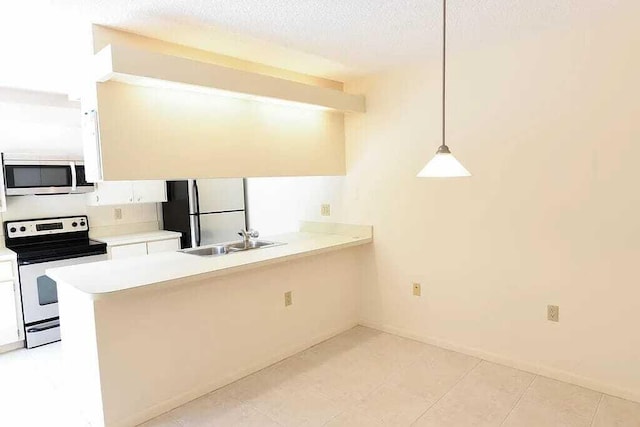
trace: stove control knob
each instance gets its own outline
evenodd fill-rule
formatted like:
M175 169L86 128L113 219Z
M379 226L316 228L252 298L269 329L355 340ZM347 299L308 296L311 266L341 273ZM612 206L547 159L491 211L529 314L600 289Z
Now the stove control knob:
M20 229L21 232L25 232L26 231L26 227L25 226L21 226Z
M11 227L10 230L11 233L14 233L18 230L14 227Z
M78 225L78 223L77 222L73 222L72 225L72 227L77 227Z
M80 225L84 227L86 225L84 221L80 222Z

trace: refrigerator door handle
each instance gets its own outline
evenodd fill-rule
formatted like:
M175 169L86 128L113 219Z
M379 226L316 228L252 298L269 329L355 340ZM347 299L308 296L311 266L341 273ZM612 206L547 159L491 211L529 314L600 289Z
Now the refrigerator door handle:
M199 247L201 244L201 232L200 215L197 215L195 216L196 220L196 234L197 232L196 239L196 245Z
M200 213L199 192L197 182L195 179L193 182L194 198L196 211L195 212L196 214L200 214Z
M188 207L190 216L199 213L196 203L197 198L195 189L196 185L195 180L187 180L188 203Z
M190 231L189 247L194 248L199 246L199 240L198 236L199 226L199 215L189 215Z
M199 193L197 182L196 180L193 180L193 198L195 206L195 216L194 216L196 228L196 246L200 247L201 243L201 231L200 216Z

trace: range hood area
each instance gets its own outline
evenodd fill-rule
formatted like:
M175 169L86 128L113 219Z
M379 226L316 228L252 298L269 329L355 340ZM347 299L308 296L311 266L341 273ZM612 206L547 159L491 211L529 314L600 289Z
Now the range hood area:
M202 50L196 56L190 48L109 29L107 36L101 35L100 43L95 43L91 67L92 79L81 99L83 115L83 140L87 178L92 181L243 177L268 176L316 176L345 174L344 113L365 113L364 96L345 93L340 83L327 80L312 84L305 81L309 76L301 75L297 80L228 66L202 56Z

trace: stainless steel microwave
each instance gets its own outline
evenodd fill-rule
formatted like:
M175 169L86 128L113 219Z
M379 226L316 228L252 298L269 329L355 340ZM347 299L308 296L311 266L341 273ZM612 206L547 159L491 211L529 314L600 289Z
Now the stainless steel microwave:
M87 182L85 177L84 162L80 159L62 156L41 156L30 154L11 154L5 153L2 157L3 169L7 196L87 193L94 190L93 184Z

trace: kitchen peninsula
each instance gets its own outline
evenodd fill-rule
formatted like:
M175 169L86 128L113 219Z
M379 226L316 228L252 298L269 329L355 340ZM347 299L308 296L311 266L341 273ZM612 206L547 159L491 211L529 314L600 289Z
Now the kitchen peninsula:
M48 274L59 283L60 316L63 320L62 345L70 389L94 426L129 426L138 424L298 352L357 324L358 318L358 297L363 257L372 238L372 227L303 222L299 232L272 236L267 239L286 244L214 257L204 257L180 252L168 253L48 270ZM286 307L284 294L292 291L292 304Z

